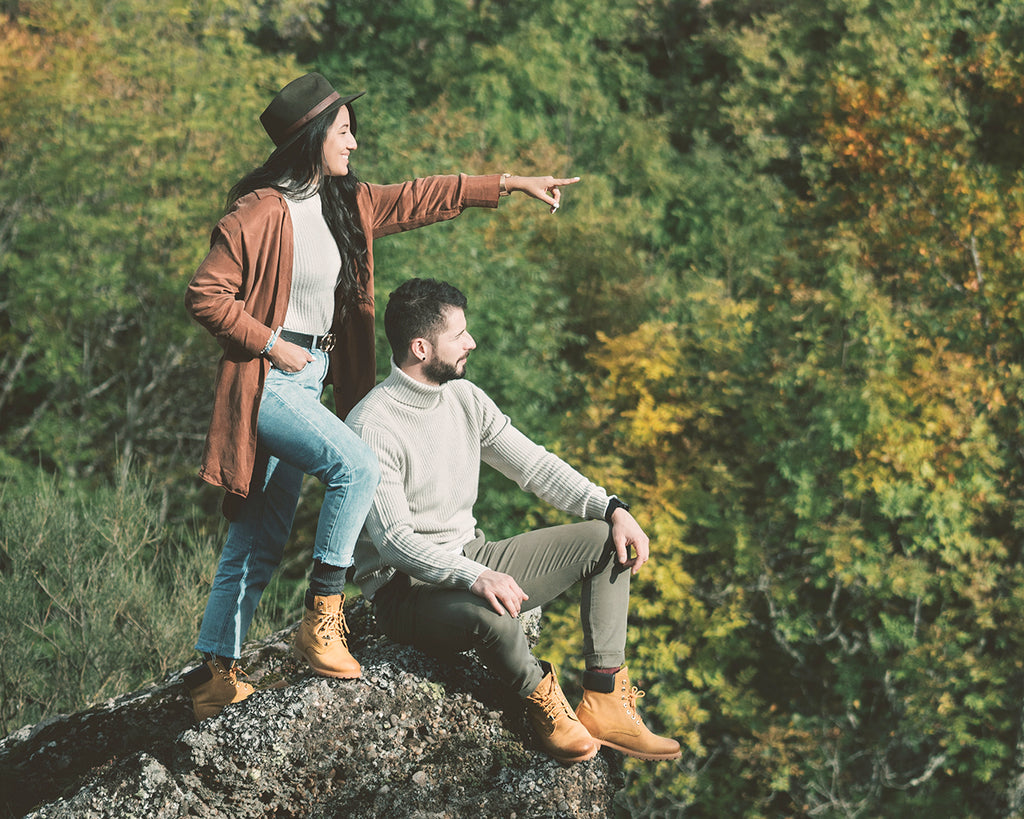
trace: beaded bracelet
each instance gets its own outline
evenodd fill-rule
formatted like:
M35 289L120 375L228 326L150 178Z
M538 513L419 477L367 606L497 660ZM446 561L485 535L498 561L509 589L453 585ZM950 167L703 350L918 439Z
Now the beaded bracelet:
M260 356L266 356L274 345L280 334L283 328L280 326L275 330L274 330L264 348L259 353Z

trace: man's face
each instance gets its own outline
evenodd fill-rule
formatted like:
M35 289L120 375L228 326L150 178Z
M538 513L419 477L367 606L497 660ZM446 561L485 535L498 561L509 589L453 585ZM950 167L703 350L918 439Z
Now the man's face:
M476 348L476 343L468 331L464 312L461 308L449 307L445 313L445 325L431 344L431 353L424 366L424 375L433 383L439 385L465 376L466 366L469 352Z

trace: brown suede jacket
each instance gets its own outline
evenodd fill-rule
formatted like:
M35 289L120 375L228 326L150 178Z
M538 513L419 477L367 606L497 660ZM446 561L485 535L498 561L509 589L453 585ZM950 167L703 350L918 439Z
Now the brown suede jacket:
M279 192L264 188L241 198L213 229L210 251L190 281L184 302L191 316L217 338L224 350L217 372L212 416L199 475L206 481L226 489L224 512L230 519L248 493L254 466L259 403L270 362L260 354L274 330L283 322L287 309L292 277L293 233L287 205ZM392 185L361 184L357 196L360 222L367 241L366 291L371 301L340 323L336 304L333 331L339 339L332 353L329 379L333 386L336 413L342 418L375 383L373 288L373 239L454 218L467 207L498 207L500 175L470 176L462 174L430 177Z

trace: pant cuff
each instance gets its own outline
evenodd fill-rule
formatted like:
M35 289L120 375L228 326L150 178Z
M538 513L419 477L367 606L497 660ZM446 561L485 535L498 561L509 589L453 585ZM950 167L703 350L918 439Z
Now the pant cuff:
M522 686L518 692L520 697L524 699L530 696L536 690L546 673L539 662L534 664L534 667L527 673ZM549 672L551 669L550 664L544 663L545 666Z
M625 660L625 656L623 652L616 652L614 653L594 653L585 655L584 660L585 668L589 669L596 668L613 668L620 667L626 664Z

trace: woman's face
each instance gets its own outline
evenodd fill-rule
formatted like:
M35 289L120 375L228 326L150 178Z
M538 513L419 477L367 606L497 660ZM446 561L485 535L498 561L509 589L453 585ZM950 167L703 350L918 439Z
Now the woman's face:
M349 154L357 148L357 142L351 130L349 109L347 105L343 105L339 109L335 119L328 131L323 144L323 172L328 176L346 176L349 172Z

